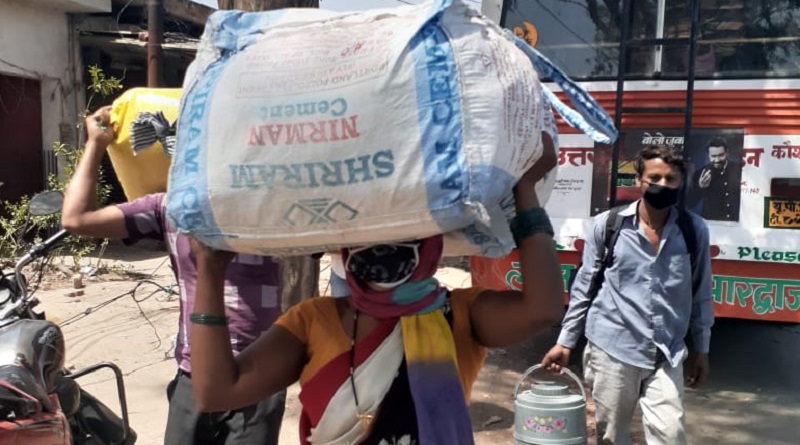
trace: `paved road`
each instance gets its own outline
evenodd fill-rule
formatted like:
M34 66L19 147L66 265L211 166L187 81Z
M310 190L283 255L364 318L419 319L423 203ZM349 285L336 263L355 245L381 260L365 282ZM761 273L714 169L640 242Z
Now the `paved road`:
M711 357L711 379L707 388L687 394L690 433L703 440L693 442L700 444L714 443L733 444L795 445L800 443L800 325L738 320L718 319L712 334Z

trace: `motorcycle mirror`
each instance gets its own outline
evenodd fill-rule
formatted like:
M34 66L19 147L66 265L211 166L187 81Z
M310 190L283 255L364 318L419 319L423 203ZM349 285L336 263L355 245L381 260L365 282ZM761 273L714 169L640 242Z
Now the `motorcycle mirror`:
M56 191L46 191L35 195L29 202L29 214L33 216L45 216L54 214L60 212L63 204L63 193Z

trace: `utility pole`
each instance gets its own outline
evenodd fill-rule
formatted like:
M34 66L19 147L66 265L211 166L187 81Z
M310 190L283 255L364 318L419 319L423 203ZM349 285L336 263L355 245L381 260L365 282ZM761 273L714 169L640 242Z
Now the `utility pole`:
M319 260L307 255L306 256L284 257L278 259L280 270L280 293L281 307L285 310L305 299L319 296L319 283L320 273ZM219 9L234 9L249 12L255 12L294 7L295 8L306 7L319 8L319 0L218 0Z
M147 85L151 88L163 87L163 47L162 49L164 29L163 27L164 21L164 7L163 0L148 0L147 8L148 14L147 56Z

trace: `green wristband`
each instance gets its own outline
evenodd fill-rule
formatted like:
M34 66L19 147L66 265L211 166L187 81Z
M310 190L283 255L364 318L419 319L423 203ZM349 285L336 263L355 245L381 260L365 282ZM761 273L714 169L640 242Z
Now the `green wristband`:
M228 322L228 317L221 315L208 314L200 313L191 313L189 318L191 323L204 325L211 326L227 326Z
M510 224L510 228L516 244L519 247L524 239L539 233L546 233L554 237L554 231L549 218L545 210L539 206L534 208L520 212L513 218Z

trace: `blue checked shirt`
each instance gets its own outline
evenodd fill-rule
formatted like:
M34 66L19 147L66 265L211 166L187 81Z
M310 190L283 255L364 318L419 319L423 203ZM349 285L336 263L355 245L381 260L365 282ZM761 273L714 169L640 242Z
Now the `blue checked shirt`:
M609 213L603 213L593 218L591 231L586 235L581 267L578 272L571 291L569 306L564 318L558 344L573 349L584 331L587 339L613 357L625 363L642 368L653 369L656 363L657 351L661 351L672 366L679 366L686 350L684 338L690 328L696 352L708 354L713 313L708 229L702 217L692 214L697 240L698 253L696 270L692 271L690 255L677 222L677 210L671 210L663 230L658 253L653 256L653 248L640 227L636 209L638 201L621 211L621 215L625 216L614 250L614 261L606 270L603 283L594 301L590 303L587 294L592 276L597 268L598 249L604 249L605 228ZM693 295L692 287L692 272L699 281L699 291Z

